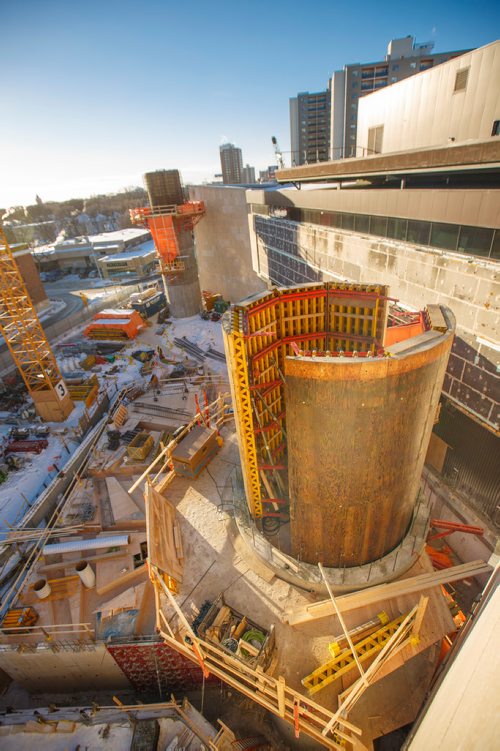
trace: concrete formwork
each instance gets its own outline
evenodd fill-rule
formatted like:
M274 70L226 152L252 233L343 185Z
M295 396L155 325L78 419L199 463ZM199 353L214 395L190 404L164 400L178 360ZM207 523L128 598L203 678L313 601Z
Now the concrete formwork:
M185 268L165 278L165 290L171 313L175 318L183 318L195 315L201 310L201 294L192 231L180 231L178 238L180 253Z
M320 561L332 567L358 566L380 558L400 543L410 525L418 492L419 482L452 340L452 326L447 336L438 336L432 330L423 335L433 337L415 347L409 339L407 350L383 359L348 361L344 358L287 358L285 364L285 398L287 409L288 468L292 554L301 560L314 564Z

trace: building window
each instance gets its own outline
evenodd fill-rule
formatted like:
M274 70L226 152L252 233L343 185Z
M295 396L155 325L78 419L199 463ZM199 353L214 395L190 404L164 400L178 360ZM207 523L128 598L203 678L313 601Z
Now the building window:
M393 218L388 218L387 231L387 237L400 240L405 240L407 231L407 219Z
M465 252L471 254L485 256L489 256L493 238L493 230L486 228L467 226L460 227L460 234L458 244L458 251Z
M394 83L398 81L396 80L398 80L396 76L392 76L394 77L391 77L391 83Z
M470 68L469 67L458 70L456 73L454 89L454 94L461 91L465 91L467 86L468 78Z
M363 233L370 233L370 219L369 215L363 215L355 214L355 231Z
M494 235L491 252L491 258L500 260L500 230L495 230Z
M433 67L433 60L422 60L420 63L419 70L422 71L427 70Z
M494 136L499 136L500 134L500 120L496 120L493 124L492 133L491 135Z
M450 250L456 250L458 241L458 226L456 225L441 223L432 223L431 231L430 244L432 246Z
M429 222L427 222L416 220L408 220L407 242L420 245L428 245L429 243L430 230L431 226Z
M413 62L409 64L411 65L409 66L411 70L415 70L416 68L416 64L417 63Z
M377 235L383 237L387 236L387 217L371 216L370 223L370 230L371 234Z
M368 129L368 154L377 154L382 153L383 133L384 129L384 125L379 125Z
M353 231L354 229L354 214L344 213L343 212L342 219L342 227L343 229Z

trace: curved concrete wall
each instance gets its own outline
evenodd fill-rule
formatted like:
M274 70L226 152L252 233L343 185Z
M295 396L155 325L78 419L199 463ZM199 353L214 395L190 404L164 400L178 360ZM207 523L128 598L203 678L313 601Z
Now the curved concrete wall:
M389 348L390 356L379 359L315 358L287 358L285 364L285 384L292 555L305 562L336 567L361 565L382 557L400 542L409 527L417 497L421 474L453 337L454 318L448 309L444 309L450 326L446 334L431 330L420 336Z

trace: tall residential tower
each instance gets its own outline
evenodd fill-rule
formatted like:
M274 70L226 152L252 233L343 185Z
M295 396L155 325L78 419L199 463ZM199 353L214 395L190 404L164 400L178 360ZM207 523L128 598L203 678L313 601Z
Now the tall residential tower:
M243 166L242 153L241 149L230 143L225 143L220 146L220 156L223 179L223 184L242 184L242 174Z
M298 165L321 161L325 161L329 158L330 144L330 117L331 101L330 90L315 93L303 92L290 99L291 154L291 165Z

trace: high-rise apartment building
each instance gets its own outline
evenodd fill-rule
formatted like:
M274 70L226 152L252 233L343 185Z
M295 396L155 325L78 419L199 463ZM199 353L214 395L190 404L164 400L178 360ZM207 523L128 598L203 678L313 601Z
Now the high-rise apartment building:
M256 182L255 172L255 168L247 164L242 170L242 181L241 179L242 184L252 184Z
M241 149L230 143L225 143L220 146L220 156L223 179L223 184L242 184L242 174L243 166L242 153Z
M341 158L366 155L367 147L357 148L357 122L358 102L361 97L445 62L468 51L463 50L433 54L433 43L417 44L411 35L400 39L394 39L389 42L385 59L377 62L350 64L332 74L327 90L315 93L303 92L290 100L291 165L295 166ZM373 154L379 152L376 140L368 146Z
M331 101L330 114L330 130L329 137L330 151L329 158L334 159L366 155L369 148L369 153L380 153L376 139L363 149L357 147L357 120L359 99L373 92L443 63L468 51L464 50L432 54L434 43L417 44L411 35L400 39L394 39L389 42L386 55L384 60L370 63L355 63L344 66L343 70L334 72L330 82Z
M298 165L321 161L325 161L329 158L330 146L330 111L331 105L330 90L313 93L305 92L299 93L296 97L290 99L291 154L291 165Z

